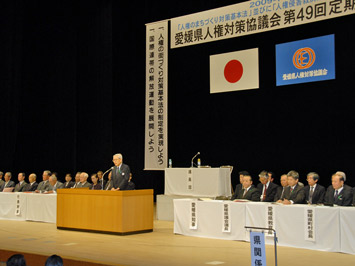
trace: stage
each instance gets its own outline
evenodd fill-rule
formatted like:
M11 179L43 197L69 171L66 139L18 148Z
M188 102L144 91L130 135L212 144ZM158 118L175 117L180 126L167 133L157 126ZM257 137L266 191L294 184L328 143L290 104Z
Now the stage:
M58 230L55 224L23 221L0 220L0 261L6 261L4 250L22 253L29 253L43 256L42 261L48 256L55 254L72 261L63 265L88 265L94 263L108 265L235 265L251 265L250 258L250 246L249 242L211 239L178 235L173 234L173 221L154 220L154 232L122 236L97 233L91 233L62 230ZM355 263L355 256L347 254L326 252L285 247L278 247L278 264L291 266L306 265L351 265ZM274 249L273 245L266 245L267 265L274 265ZM34 264L27 263L31 266L44 265L40 263Z

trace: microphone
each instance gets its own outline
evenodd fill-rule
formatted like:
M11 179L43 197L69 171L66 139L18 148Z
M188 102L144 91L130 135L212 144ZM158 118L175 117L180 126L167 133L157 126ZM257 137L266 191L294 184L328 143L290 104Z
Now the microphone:
M112 167L105 171L102 176L102 180L104 180L104 175L110 171L114 169L113 165ZM101 190L105 189L103 187L104 183L102 181L102 186Z
M194 167L193 160L201 153L199 152L195 155L194 155L191 161L191 168L193 168Z

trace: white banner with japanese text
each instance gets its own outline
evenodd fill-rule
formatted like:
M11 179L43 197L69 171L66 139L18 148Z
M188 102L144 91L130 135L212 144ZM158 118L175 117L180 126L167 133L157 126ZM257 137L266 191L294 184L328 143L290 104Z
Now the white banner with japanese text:
M290 27L348 15L355 13L355 0L306 0L252 0L232 5L183 16L171 19L171 48L175 48L242 36Z
M162 21L160 22L152 23L146 25L146 104L145 127L145 170L164 170L167 166L167 110L168 62L168 21Z

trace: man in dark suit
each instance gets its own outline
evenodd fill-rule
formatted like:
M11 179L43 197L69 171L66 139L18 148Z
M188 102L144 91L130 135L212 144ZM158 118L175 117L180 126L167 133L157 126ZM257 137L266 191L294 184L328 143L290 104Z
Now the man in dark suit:
M260 195L259 190L252 185L253 181L252 182L252 177L249 175L244 175L243 180L243 187L239 192L237 197L236 200L240 199L244 199L252 201L260 201Z
M26 191L34 192L37 188L38 187L38 183L36 181L36 174L33 173L29 175L29 184L27 184L27 186L25 190Z
M113 157L114 168L112 170L112 184L113 188L110 190L114 190L116 191L121 190L125 190L127 187L130 174L130 169L128 165L124 164L123 163L123 158L122 154L115 154Z
M19 173L18 175L18 179L19 183L15 186L14 192L21 192L25 191L25 188L26 190L28 184L25 181L25 173Z
M298 185L299 177L299 173L293 170L289 172L288 172L287 176L288 184L289 185L285 190L285 197L283 201L281 200L277 201L279 202L287 205L292 204L300 204L304 203L305 199L304 187L302 187Z
M104 189L105 190L111 190L112 188L112 171L110 171L108 175L108 181L107 181L105 186Z
M281 186L277 187L276 192L274 199L274 202L277 202L279 200L283 200L285 195L285 189L288 187L287 174L282 174L280 178L280 182Z
M106 179L105 181L103 177L103 173L102 171L98 171L97 174L98 179L98 183L101 185L102 189L104 189L106 185Z
M38 185L37 189L34 191L37 193L42 193L51 189L52 189L50 184L49 182L49 178L51 175L52 174L51 171L47 170L45 170L42 175L43 182L42 180Z
M239 193L242 189L243 187L242 182L243 184L243 178L245 175L249 175L250 174L246 171L240 171L239 174L239 184L237 184L233 195L232 194L231 200L232 200L236 199Z
M64 188L72 188L75 184L72 180L71 174L67 173L69 174L66 174L65 178L66 182L64 184Z
M332 175L332 185L328 187L325 195L324 202L326 204L332 204L340 206L351 206L353 201L353 189L349 186L343 183L346 181L346 177L345 173L339 171Z
M14 180L13 182L11 179L12 175L11 172L6 172L4 177L5 181L3 185L0 188L0 192L1 192L6 188L14 188L15 186Z
M324 199L325 191L325 187L322 186L317 183L319 179L319 175L318 174L314 172L310 172L309 174L308 172L307 179L308 185L304 187L305 195L306 202L309 204L319 204L323 203Z
M259 179L260 183L257 185L257 189L258 189L261 196L260 197L260 201L267 202L273 202L275 197L278 186L272 182L271 181L271 176L267 174L269 173L266 171L262 171L259 175Z

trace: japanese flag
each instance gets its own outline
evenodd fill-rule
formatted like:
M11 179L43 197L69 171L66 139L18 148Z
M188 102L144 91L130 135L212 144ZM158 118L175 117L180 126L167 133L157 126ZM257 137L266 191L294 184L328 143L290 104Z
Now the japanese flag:
M210 93L216 93L259 88L259 77L258 54L258 47L253 49L250 49L222 54L212 55L210 57Z

